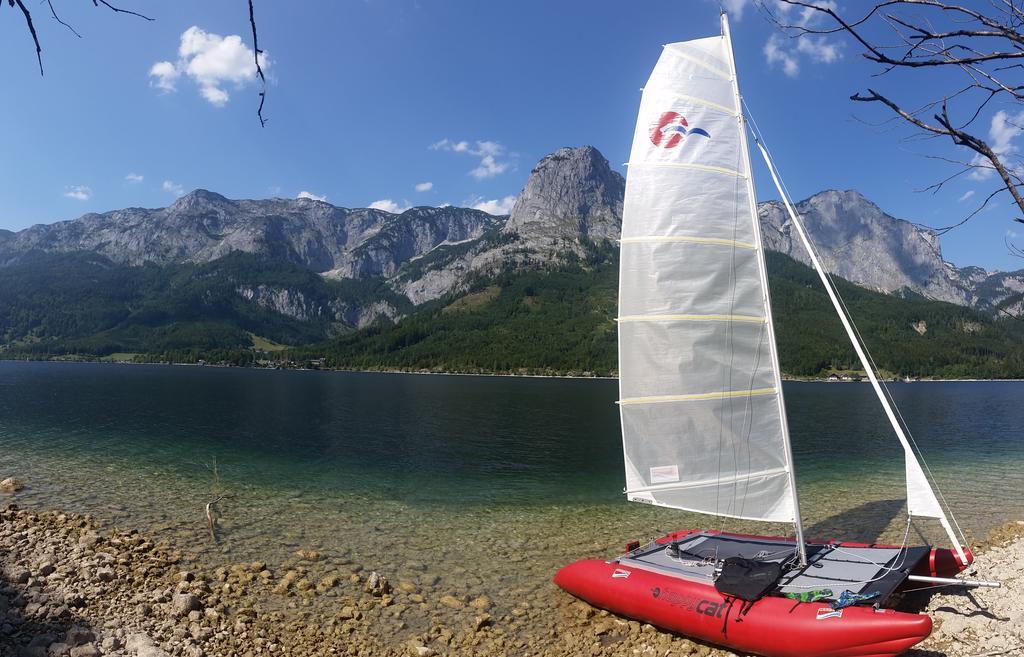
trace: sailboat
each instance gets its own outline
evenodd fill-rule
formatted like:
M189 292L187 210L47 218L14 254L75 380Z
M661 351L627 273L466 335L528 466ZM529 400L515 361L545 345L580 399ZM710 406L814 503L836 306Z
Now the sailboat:
M930 635L932 621L927 615L894 610L886 605L912 582L996 585L953 578L974 560L936 495L912 443L790 201L762 139L752 133L800 239L804 244L904 451L909 534L911 518L937 520L952 543L949 548L806 539L803 534L747 139L748 126L738 85L727 16L722 13L722 35L666 45L643 92L628 168L622 226L618 329L621 419L627 498L631 501L727 518L793 524L792 537L743 535L712 529L679 530L643 545L633 541L624 555L608 560L582 559L559 570L554 583L595 606L675 632L739 651L775 657L879 657L899 654Z

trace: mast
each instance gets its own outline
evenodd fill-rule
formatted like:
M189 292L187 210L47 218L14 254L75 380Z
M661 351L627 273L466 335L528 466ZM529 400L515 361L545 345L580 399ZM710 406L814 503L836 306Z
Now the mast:
M777 397L785 444L785 456L792 494L793 512L798 554L801 566L807 566L806 549L794 469L791 443L784 401L776 341L770 301L770 292L767 280L767 273L758 215L744 119L727 13L723 11L721 15L721 29L729 62L732 88L737 109L737 119L739 126L742 157L747 166L746 184L748 195L750 215L753 223L753 233L756 238L756 246L758 265L761 273L762 291L765 303L769 345L774 367L775 386L778 391Z
M938 518L952 543L959 558L965 566L969 563L960 542L954 533L944 511L939 504L901 425L897 418L890 402L884 392L833 286L812 245L797 214L781 184L774 164L769 154L760 141L755 140L792 222L833 305L891 425L904 449L908 492L908 510L912 516L916 511L921 515Z

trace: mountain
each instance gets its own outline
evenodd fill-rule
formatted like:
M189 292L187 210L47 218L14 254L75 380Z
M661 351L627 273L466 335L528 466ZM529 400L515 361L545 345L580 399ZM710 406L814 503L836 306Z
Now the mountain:
M625 181L619 173L611 169L608 162L598 150L589 145L578 148L563 148L543 158L533 169L527 182L517 200L503 232L514 233L537 248L547 250L560 248L574 250L581 236L593 239L617 239L620 231Z
M195 190L162 209L131 208L100 214L88 214L76 220L34 226L0 241L0 261L9 261L26 252L41 251L50 253L91 252L105 256L115 263L131 265L155 264L206 263L236 252L267 254L293 262L310 270L348 278L387 276L395 272L402 262L441 245L473 239L505 223L481 211L464 208L418 207L397 215L374 209L348 209L309 199L230 200L207 190Z
M943 259L938 236L934 231L889 215L856 191L827 190L796 204L795 209L802 218L823 263L830 272L859 285L887 293L915 293L931 299L969 306L992 312L1013 307L1020 310L1024 301L1024 271L990 273L979 267L970 266L959 268ZM800 243L782 203L771 201L759 204L759 212L766 248L787 255L806 264L811 260Z
M888 215L858 192L829 190L797 203L795 209L801 217L825 267L832 273L860 285L888 293L907 289L929 298L970 306L972 292L958 269L943 260L938 238L934 232ZM795 232L782 202L772 201L759 204L759 214L766 248L785 254L805 264L810 264L810 259Z
M205 190L195 190L161 209L129 208L0 234L0 264L11 263L31 252L61 253L92 252L124 265L208 263L235 252L258 254L286 260L331 280L380 278L415 306L464 288L469 276L493 275L509 267L520 267L585 255L585 243L618 238L625 180L594 147L562 148L542 159L533 169L509 217L497 217L474 209L418 207L396 214L373 209L349 209L310 199L232 200ZM887 293L912 292L932 299L987 309L1023 301L1024 272L990 274L977 267L958 268L944 260L936 233L888 214L857 192L828 190L796 204L828 270L856 284ZM809 264L781 203L772 201L758 205L766 247Z
M228 350L234 359L252 358L251 346L276 349L331 340L364 355L361 364L393 362L374 349L421 364L428 353L451 362L452 346L459 343L467 354L488 352L494 367L521 367L525 353L565 369L583 369L614 343L614 291L624 180L595 148L560 148L535 166L509 216L496 216L468 208L415 207L398 214L363 208L345 208L310 199L231 200L207 190L195 190L162 209L129 208L13 232L0 230L0 351L19 354L146 353L173 360ZM1002 315L1024 309L1024 275L955 267L943 260L935 233L890 216L857 192L825 191L797 204L824 260L838 276L875 291L895 294L894 302L949 302ZM806 262L781 205L772 201L759 206L766 247ZM961 315L943 304L929 312L932 340L942 325L980 350L980 336L956 331L955 326L988 326L985 315ZM805 294L796 285L779 302ZM994 354L1006 354L1005 344L998 341ZM903 317L888 305L882 315ZM791 279L803 275L783 266ZM986 336L1003 331L995 323ZM557 341L544 332L562 333Z

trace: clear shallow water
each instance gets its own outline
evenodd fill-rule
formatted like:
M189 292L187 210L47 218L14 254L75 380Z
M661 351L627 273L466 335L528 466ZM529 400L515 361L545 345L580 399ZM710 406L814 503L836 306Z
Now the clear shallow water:
M271 371L163 366L0 362L0 477L15 474L30 485L15 500L24 506L93 513L101 520L159 533L200 561L217 564L256 559L286 565L298 547L324 551L323 570L350 560L398 579L438 580L423 587L427 594L491 595L500 611L526 600L543 606L555 593L549 579L559 565L583 556L608 556L628 540L688 526L708 526L708 521L677 512L626 503L622 497L623 475L614 381ZM902 501L902 454L867 384L785 384L804 519L810 535L900 541L906 524ZM1024 407L1020 382L925 382L890 386L962 526L979 537L1007 520L1024 518ZM202 509L217 491L232 495L223 504L223 541L215 546L208 540ZM713 521L711 526L785 533L787 528ZM925 535L942 541L935 528L924 528ZM216 482L208 465L216 460L219 476Z

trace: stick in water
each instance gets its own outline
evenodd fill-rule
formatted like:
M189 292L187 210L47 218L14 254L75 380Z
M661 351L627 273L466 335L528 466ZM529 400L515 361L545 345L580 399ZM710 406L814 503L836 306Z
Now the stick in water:
M208 525L212 539L215 543L218 542L216 519L214 515L215 506L224 496L222 495L207 503L205 507L207 520L208 520Z

